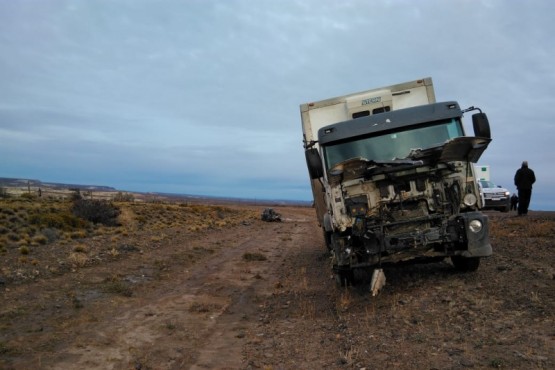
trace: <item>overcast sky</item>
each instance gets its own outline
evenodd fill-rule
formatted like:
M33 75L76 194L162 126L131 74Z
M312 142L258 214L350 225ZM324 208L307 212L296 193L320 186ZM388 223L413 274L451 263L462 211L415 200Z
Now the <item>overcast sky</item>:
M299 104L426 77L433 77L437 101L458 100L461 107L478 106L490 117L493 141L479 163L491 166L492 180L514 192L513 176L523 160L528 160L538 179L532 196L531 209L555 210L554 132L555 84L555 2L551 0L436 0L363 0L357 1L313 0L201 0L159 1L149 0L0 0L0 177L20 177L45 181L113 186L121 190L274 199L311 200L311 194L301 141ZM464 126L472 134L470 119Z

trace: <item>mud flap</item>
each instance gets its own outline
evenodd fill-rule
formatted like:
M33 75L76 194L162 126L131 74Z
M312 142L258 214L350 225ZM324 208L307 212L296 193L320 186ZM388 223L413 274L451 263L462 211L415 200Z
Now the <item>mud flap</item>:
M376 296L385 284L386 282L386 278L383 269L375 269L373 272L371 282L370 289L372 293L372 296Z

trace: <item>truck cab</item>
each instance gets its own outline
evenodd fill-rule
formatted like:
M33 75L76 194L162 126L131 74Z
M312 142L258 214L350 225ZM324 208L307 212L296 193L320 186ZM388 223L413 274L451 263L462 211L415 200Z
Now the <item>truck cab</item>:
M476 108L461 110L457 102L451 101L436 103L431 79L427 78L357 94L301 105L305 153L314 196L317 215L333 260L333 268L340 283L351 281L355 271L373 269L383 264L413 261L435 260L450 257L457 268L467 271L478 269L480 258L492 254L488 234L488 220L479 210L482 204L473 166L491 141L487 117L481 112L473 115L474 137L466 136L462 120L463 114ZM411 98L395 104L395 96L406 98L412 94Z

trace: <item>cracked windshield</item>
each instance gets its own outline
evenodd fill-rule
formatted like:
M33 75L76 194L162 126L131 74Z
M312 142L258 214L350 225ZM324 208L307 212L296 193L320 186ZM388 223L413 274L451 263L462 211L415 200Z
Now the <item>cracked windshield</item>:
M361 157L368 160L379 161L385 161L406 158L412 149L423 149L442 144L446 141L463 135L461 124L458 119L449 119L438 124L430 125L409 130L390 133L383 135L367 137L338 144L327 146L325 149L325 158L328 170L332 168L337 164L352 158Z

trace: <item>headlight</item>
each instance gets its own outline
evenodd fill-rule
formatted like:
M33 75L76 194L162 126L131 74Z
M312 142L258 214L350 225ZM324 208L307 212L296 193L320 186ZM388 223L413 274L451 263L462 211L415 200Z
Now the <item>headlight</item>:
M474 233L478 233L482 230L482 226L483 226L481 221L476 219L471 221L470 220L469 227L470 231Z
M469 193L465 195L463 201L466 206L472 206L476 204L477 200L476 196L473 194Z
M510 194L509 190L508 192L507 190L505 193L505 197L506 195L508 197Z

